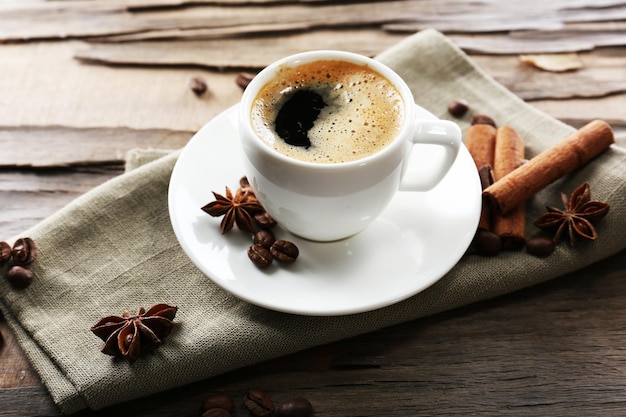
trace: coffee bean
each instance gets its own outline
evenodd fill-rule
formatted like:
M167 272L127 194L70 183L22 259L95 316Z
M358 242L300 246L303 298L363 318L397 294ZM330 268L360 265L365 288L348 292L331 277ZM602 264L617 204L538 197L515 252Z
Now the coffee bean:
M37 257L37 248L34 241L30 238L26 237L27 238L20 238L14 243L11 254L12 260L14 265L25 266L29 265L34 262Z
M222 408L212 408L212 409L205 410L201 416L202 417L231 417L232 413Z
M2 241L0 243L0 263L2 263L6 262L11 258L12 252L11 246L6 242Z
M475 248L475 253L485 256L494 256L500 253L502 246L501 238L494 233L489 231L483 230L479 230L476 234L474 238L473 245Z
M272 253L267 249L261 246L257 245L251 245L248 250L248 257L258 268L263 269L268 267L272 264L273 257Z
M253 240L253 243L267 249L269 249L276 240L275 236L271 231L262 229L255 233Z
M244 72L240 72L242 73L237 74L235 81L238 86L244 91L255 76L255 74Z
M273 243L270 249L271 254L280 262L286 264L291 264L295 261L299 254L299 250L296 245L291 242L284 240L278 240Z
M477 114L471 117L470 123L471 125L484 124L490 125L494 127L497 127L495 121L490 117L486 115L482 114Z
M212 395L204 399L202 403L202 411L205 411L216 408L220 408L232 413L235 411L235 404L232 398L228 396L224 395Z
M253 417L269 417L273 415L275 410L273 401L268 394L262 391L258 390L250 390L244 397L243 401L244 405L248 410Z
M307 399L303 398L296 398L285 402L277 408L275 416L278 417L308 417L312 416L313 412L313 408L311 404Z
M7 273L6 278L13 287L18 289L22 289L28 287L32 283L34 276L33 272L26 268L18 265L13 265Z
M469 108L467 101L462 99L457 99L450 103L447 108L449 113L453 116L459 118L465 115Z
M265 212L262 213L254 216L255 219L258 225L261 229L270 229L276 226L277 222L273 219L269 213Z
M465 252L464 255L476 255L478 254L476 246L473 240L468 247Z
M550 255L554 251L555 247L554 241L552 239L545 237L537 236L529 239L526 243L526 249L529 254L539 257L545 257Z
M195 77L190 80L190 88L194 93L197 96L201 96L207 91L208 87L205 80L203 78L199 77Z

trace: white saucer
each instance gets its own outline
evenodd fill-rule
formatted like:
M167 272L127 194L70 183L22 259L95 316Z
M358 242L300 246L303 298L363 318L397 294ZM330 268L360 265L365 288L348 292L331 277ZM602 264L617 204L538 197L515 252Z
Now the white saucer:
M405 299L427 288L447 273L460 259L471 242L478 223L481 204L481 188L474 162L464 146L451 170L438 186L429 192L399 192L381 217L362 233L342 241L327 243L317 243L301 239L279 228L275 230L277 237L292 241L300 248L300 256L294 264L287 266L276 264L265 270L258 270L247 257L247 249L251 243L251 237L235 228L225 235L220 234L220 218L211 217L199 208L214 200L212 190L222 194L226 185L235 191L243 174L242 161L243 155L237 136L237 105L228 109L205 125L190 141L183 150L172 173L169 190L169 212L174 231L183 249L197 267L212 281L235 296L259 306L283 312L307 315L339 315L363 312L387 306ZM433 157L434 147L423 145L419 155L426 166ZM429 113L423 113L423 118L435 118Z

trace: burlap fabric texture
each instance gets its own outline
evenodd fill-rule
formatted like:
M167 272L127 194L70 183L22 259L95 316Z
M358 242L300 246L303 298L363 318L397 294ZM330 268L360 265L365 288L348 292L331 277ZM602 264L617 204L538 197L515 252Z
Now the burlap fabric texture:
M5 280L0 280L1 309L58 406L67 414L88 407L96 409L215 375L242 366L446 310L527 287L581 268L626 248L626 151L615 145L585 167L551 185L528 202L529 233L536 231L529 221L543 212L545 202L554 200L560 191L570 192L584 181L590 182L593 198L611 202L611 211L599 226L599 240L574 249L562 244L549 259L534 258L523 252L504 253L494 258L467 256L434 286L407 300L373 312L337 317L309 317L274 312L240 301L217 287L194 266L180 248L170 225L167 206L168 181L177 156L175 152L147 163L96 188L20 236L31 236L38 244L40 255L32 267L38 279L25 291L12 290ZM428 29L410 37L376 57L397 71L414 91L417 103L445 119L447 103L463 96L480 112L491 115L501 125L510 124L524 137L529 158L568 135L573 129L532 108L490 78L440 33ZM176 328L158 352L131 364L99 353L103 343L88 330L102 317L141 305L148 306L162 301L179 307ZM466 129L469 116L460 123Z

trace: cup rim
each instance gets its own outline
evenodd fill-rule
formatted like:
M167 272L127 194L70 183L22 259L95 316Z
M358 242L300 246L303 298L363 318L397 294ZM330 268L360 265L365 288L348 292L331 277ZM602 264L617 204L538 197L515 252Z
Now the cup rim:
M407 131L412 123L416 106L412 92L404 80L393 70L383 63L367 56L351 52L336 50L325 49L302 52L284 57L263 68L252 80L243 92L240 108L240 119L249 137L252 137L260 149L284 162L310 169L337 170L357 166L363 166L384 156L389 153L394 152L397 147L405 145L402 139L407 137ZM265 143L256 133L252 127L250 113L252 105L261 88L269 82L283 65L295 66L316 60L337 60L366 65L389 80L399 92L404 102L405 120L401 130L395 138L386 146L374 153L355 160L333 163L319 163L302 160L286 156Z

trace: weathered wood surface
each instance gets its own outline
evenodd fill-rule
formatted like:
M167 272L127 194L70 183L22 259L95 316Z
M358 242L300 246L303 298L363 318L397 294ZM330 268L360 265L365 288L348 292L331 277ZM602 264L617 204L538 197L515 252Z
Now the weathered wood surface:
M609 121L618 133L626 134L626 2L614 0L531 0L522 2L431 0L377 1L187 0L0 0L0 241L15 236L94 187L123 172L125 151L136 147L181 148L204 123L240 99L241 89L234 81L239 70L254 71L281 56L301 50L334 47L373 56L414 31L433 26L445 32L489 74L532 105L576 127L597 117ZM216 390L240 397L249 386L265 388L281 399L304 395L314 402L318 416L493 415L616 416L626 407L624 332L626 256L626 252L554 282L494 300L297 354L99 412L79 413L85 416L197 416L201 397ZM59 414L4 322L0 321L0 416L55 416ZM523 63L519 55L532 53L574 53L582 68L557 74ZM192 93L188 84L194 76L206 79L209 89L201 98Z
M518 3L498 1L460 2L431 0L423 1L396 0L381 2L356 1L348 2L257 3L239 2L206 2L204 7L178 7L180 2L172 2L168 8L164 2L139 1L133 9L133 2L121 1L92 0L88 1L53 1L0 8L0 40L9 41L58 38L116 35L175 29L182 30L214 28L225 30L224 35L233 35L233 27L240 27L242 33L251 33L249 27L254 27L254 33L276 31L281 24L285 30L302 30L327 27L354 27L379 24L383 30L411 32L430 27L446 32L485 33L544 29L549 31L543 36L526 39L526 44L534 43L538 45L555 36L554 30L563 29L568 24L614 21L626 19L626 6L623 1L594 2L589 0L576 2L530 0ZM607 26L606 32L595 30L601 40L610 37L619 44L624 44L624 35ZM568 39L560 36L561 47ZM220 31L215 31L212 36L218 36ZM100 24L92 25L95 18Z
M624 313L626 253L621 253L601 263L543 285L503 297L332 344L311 349L147 398L126 403L97 412L81 412L76 416L154 416L198 416L201 399L216 392L233 396L237 402L239 416L247 415L240 403L241 396L251 387L267 390L277 401L303 396L313 403L317 416L523 416L619 416L626 407L626 380L623 373L626 363L623 341L626 336L626 317ZM1 362L0 371L8 375L0 387L16 387L0 390L0 416L28 415L57 416L55 408L23 359L10 351L12 361ZM0 325L0 330L12 344L12 339L5 326Z
M25 128L7 127L0 131L0 141L3 145L4 151L0 156L0 167L29 167L33 168L42 167L60 167L94 165L103 165L111 163L119 163L131 148L155 148L172 150L182 148L188 141L193 132L188 131L158 130L160 129L141 130L125 128L70 128L62 126L34 126ZM41 147L41 143L46 143L45 147ZM54 148L54 152L49 151Z
M124 42L112 42L110 38L101 40L105 42L91 42L90 46L78 51L75 55L77 59L105 64L146 65L162 65L179 66L192 65L212 69L244 68L259 69L280 58L291 54L313 49L338 49L372 56L405 38L406 34L392 34L373 29L353 30L340 30L320 30L313 32L303 32L258 36L251 38L219 38L199 39L195 37L181 37L179 32L174 33L166 41L159 32L160 39L130 41L128 36Z

